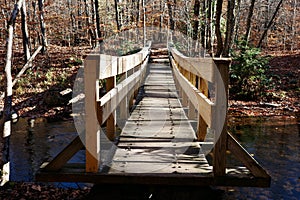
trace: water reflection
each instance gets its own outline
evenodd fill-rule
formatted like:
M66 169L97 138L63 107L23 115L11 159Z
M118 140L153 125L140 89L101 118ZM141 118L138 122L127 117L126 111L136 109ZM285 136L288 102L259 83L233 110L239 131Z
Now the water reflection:
M258 162L268 171L272 178L271 188L226 188L227 192L227 197L224 199L300 199L300 138L297 120L292 117L265 117L263 118L244 118L232 119L230 122L230 130L248 151L249 153L254 155Z
M258 161L269 173L272 178L271 188L251 188L221 187L225 191L222 195L222 199L232 200L239 199L300 199L300 138L297 120L289 117L267 118L236 118L230 120L230 130L242 144ZM62 150L77 134L72 121L56 122L57 123L36 122L34 128L29 127L26 119L21 119L18 123L13 125L13 132L11 136L10 154L11 158L11 180L16 181L34 181L34 174L43 162L50 159ZM80 152L71 162L84 162L84 153ZM229 160L229 164L233 165L238 164L233 160Z
M10 140L10 150L11 172L10 179L13 181L33 181L35 172L37 171L42 163L50 160L66 146L77 134L72 121L56 122L52 123L48 123L41 119L36 119L33 128L27 119L23 119L21 118L18 123L14 124L12 128L12 132ZM77 155L74 159L79 162L84 162L84 154L82 153Z

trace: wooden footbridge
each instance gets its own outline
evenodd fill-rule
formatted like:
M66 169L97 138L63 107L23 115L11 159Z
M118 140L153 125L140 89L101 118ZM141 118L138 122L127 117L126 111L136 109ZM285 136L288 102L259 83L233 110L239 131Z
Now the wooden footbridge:
M242 146L226 130L226 120L228 91L228 74L230 59L222 58L190 58L183 55L173 47L166 49L167 55L163 55L151 48L150 44L139 52L130 56L117 57L105 55L91 55L86 59L84 70L85 96L85 113L81 113L85 119L85 134L78 136L60 153L52 161L43 164L36 176L36 181L55 182L86 182L102 184L147 184L154 185L243 186L268 187L270 183L270 177L266 172ZM67 162L80 150L85 150L86 159L84 164L72 163ZM226 166L226 158L227 154L232 154L241 162L242 166ZM106 94L101 97L100 92L99 80L105 83Z

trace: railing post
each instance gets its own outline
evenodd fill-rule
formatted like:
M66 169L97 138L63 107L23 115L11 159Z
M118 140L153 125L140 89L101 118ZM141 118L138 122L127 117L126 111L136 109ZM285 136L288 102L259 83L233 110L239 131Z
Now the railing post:
M195 119L196 117L196 111L194 106L192 102L191 101L190 99L188 102L188 108L189 106L188 113L188 118L191 119ZM189 80L192 84L194 87L196 83L196 77L193 73L189 72Z
M86 172L97 172L99 165L99 150L98 146L100 142L100 137L98 133L99 127L97 120L96 109L97 105L96 98L96 86L98 77L97 68L100 64L100 55L95 55L85 60L84 74L85 94L85 135L86 157Z
M116 123L115 121L116 111L113 111L112 114L110 114L106 122L106 132L107 138L111 141L113 141L115 138L115 133L116 129L115 127ZM108 92L116 86L116 77L114 76L106 79L106 91Z
M207 128L208 126L200 114L198 116L197 134L198 141L204 141L207 133ZM207 98L208 96L208 82L204 79L200 77L198 79L198 88Z
M228 100L228 96L229 74L229 66L231 62L231 59L226 58L222 59L215 58L214 61L221 76L223 83L224 84L219 84L217 83L217 93L219 93L218 91L220 90L224 90L225 87L225 89L226 97L218 95L216 101L219 101L219 104L224 105L226 108L226 112L224 124L223 128L220 134L219 138L214 147L214 151L213 152L214 156L213 161L213 172L215 176L224 176L226 172L226 155L227 145L226 147L227 139L227 116ZM222 121L222 119L218 119L218 115L216 115L217 119L215 120L220 121Z
M128 99L127 94L122 101L120 103L120 118L123 120L127 119L129 115L128 103ZM127 77L127 72L126 72L122 75L122 79L125 80Z

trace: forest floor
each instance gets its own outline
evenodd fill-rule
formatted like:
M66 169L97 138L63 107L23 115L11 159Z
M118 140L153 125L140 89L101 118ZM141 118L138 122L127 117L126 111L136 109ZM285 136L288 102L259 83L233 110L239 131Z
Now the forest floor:
M35 118L47 118L49 121L69 119L72 112L72 106L67 102L72 98L71 93L66 92L65 96L60 92L72 89L76 74L85 57L91 50L89 47L62 47L49 45L48 53L44 55L40 53L35 59L33 63L33 68L28 70L16 85L14 89L13 107L20 117ZM291 54L273 53L270 62L270 73L272 73L274 78L275 89L269 92L273 93L272 98L265 101L240 101L232 99L229 102L229 117L250 116L280 116L297 117L299 120L300 106L299 98L300 94L300 51ZM64 199L84 199L90 190L89 188L81 189L65 189L31 183L11 183L0 189L0 199L55 199L59 198ZM14 73L21 69L24 63L21 52L14 53ZM0 52L0 65L4 66L5 59L5 54ZM0 90L4 92L4 86L0 85ZM0 101L0 107L3 106L3 101Z
M273 52L270 54L271 58L269 62L270 68L269 74L272 78L272 83L275 87L267 92L271 95L267 99L263 99L255 101L241 101L230 99L229 104L229 116L247 116L251 117L260 116L292 116L299 117L300 107L300 50L289 54L285 54L280 52Z

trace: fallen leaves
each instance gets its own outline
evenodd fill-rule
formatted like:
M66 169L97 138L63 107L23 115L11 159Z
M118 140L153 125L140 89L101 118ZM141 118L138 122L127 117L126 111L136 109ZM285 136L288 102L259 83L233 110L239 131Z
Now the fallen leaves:
M64 188L58 188L54 186L50 185L44 185L33 183L19 183L12 182L8 183L4 186L0 188L0 199L3 200L23 200L21 199L28 200L26 199L35 200L41 200L39 199L48 200L54 200L58 199L71 200L87 199L86 198L90 191L90 188L88 187L82 189Z

